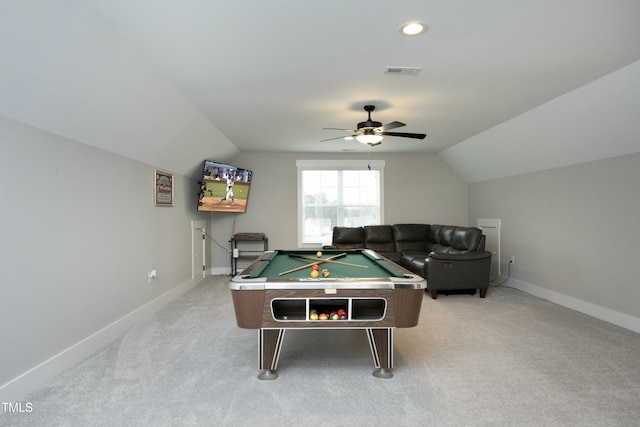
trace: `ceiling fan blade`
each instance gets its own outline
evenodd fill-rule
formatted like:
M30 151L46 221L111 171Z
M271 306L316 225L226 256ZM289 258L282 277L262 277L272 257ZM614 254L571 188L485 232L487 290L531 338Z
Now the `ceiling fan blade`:
M332 140L343 139L349 137L355 138L357 135L358 134L354 134L352 135L348 135L332 138L321 140L320 142L330 141Z
M395 132L379 132L380 135L403 137L419 139L424 139L426 136L426 134L409 133Z
M393 129L404 126L406 126L406 124L397 121L393 121L393 122L386 124L381 127L383 132L384 131L385 131Z
M323 128L323 130L339 130L353 132L357 132L357 130L350 129L338 128L328 127L330 128Z

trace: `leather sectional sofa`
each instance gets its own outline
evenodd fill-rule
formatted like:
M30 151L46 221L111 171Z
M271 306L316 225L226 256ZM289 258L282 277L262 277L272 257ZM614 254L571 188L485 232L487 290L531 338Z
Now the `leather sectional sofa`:
M447 293L463 290L472 290L479 289L481 298L485 298L489 285L491 253L484 250L485 237L479 228L447 225L412 224L397 224L395 225L379 225L360 227L334 227L331 247L339 249L370 249L426 279L428 291L433 299L437 298L438 292Z

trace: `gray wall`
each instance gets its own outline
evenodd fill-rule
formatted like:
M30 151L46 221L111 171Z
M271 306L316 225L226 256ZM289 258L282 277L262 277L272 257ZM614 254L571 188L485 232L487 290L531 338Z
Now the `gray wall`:
M234 215L221 213L212 213L210 230L213 238L221 245L211 243L214 271L221 274L229 271L228 242L234 232L264 232L269 237L269 249L288 249L297 247L297 178L296 159L332 159L385 160L384 204L384 222L388 224L413 222L422 223L439 223L468 225L468 201L467 186L453 170L436 154L377 154L374 149L370 156L366 153L323 154L311 153L243 153L231 162L236 166L253 170L253 180L246 213Z
M501 244L503 275L510 255L517 258L508 284L530 293L627 328L640 332L640 289L637 285L640 271L634 244L640 239L640 227L637 219L640 208L639 142L640 136L640 65L639 61L537 107L441 152L440 156L469 184L469 217L472 225L480 218L498 218L502 219Z
M177 287L192 280L191 249L191 220L208 218L195 212L196 182L176 174L175 207L153 207L153 167L145 164L0 118L0 180L2 184L0 217L0 324L3 328L0 358L0 388L9 381L97 333L132 312ZM147 271L156 268L159 276L151 284L147 284Z
M502 261L504 266L511 255L516 256L516 263L512 270L512 284L525 290L554 298L577 309L637 330L640 313L640 265L637 244L640 240L640 153L623 156L511 177L476 183L469 186L470 219L473 223L478 218L498 218L502 219L501 238Z

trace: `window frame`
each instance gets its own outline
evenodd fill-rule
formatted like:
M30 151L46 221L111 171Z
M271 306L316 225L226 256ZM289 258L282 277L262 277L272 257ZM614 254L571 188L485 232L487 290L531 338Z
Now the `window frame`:
M297 196L298 218L298 227L297 236L299 249L313 248L318 248L328 242L317 242L303 243L303 211L302 178L302 172L306 170L375 170L379 171L379 196L380 224L384 224L384 174L385 160L296 160L297 174Z

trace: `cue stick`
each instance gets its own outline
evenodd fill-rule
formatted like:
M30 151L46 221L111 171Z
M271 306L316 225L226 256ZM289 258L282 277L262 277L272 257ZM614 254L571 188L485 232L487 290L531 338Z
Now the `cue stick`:
M290 257L295 257L304 259L308 260L321 261L342 265L356 267L364 268L368 268L368 266L349 263L331 260L335 257L331 257L326 259L312 257L308 256L295 254L289 254Z
M305 265L289 270L279 273L279 277L280 276L287 274L307 268L319 263L318 261ZM345 256L347 255L346 253L342 253L331 257L326 259L322 259L322 261L326 261L332 259L340 258Z

